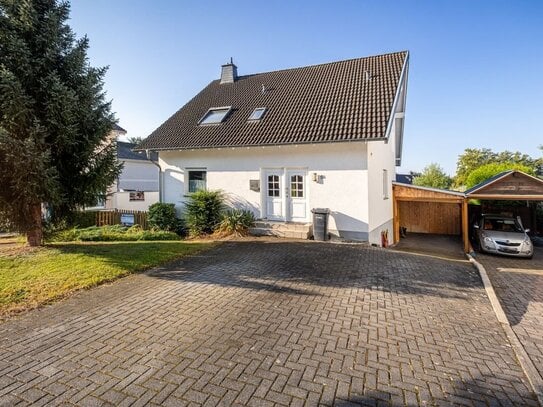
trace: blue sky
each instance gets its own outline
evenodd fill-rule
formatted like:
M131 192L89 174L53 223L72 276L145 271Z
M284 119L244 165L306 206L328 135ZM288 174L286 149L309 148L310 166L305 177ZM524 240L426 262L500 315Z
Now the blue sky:
M79 37L86 33L90 39L89 62L95 66L109 65L105 88L121 125L133 136L145 137L212 80L218 78L221 65L233 57L240 75L354 58L402 50L410 50L410 67L402 171L419 170L431 162L438 162L450 175L455 172L457 156L466 148L490 148L496 151L517 150L535 157L542 154L536 147L543 143L543 0L490 1L453 0L447 1L369 1L355 0L333 1L213 1L73 0L70 24Z

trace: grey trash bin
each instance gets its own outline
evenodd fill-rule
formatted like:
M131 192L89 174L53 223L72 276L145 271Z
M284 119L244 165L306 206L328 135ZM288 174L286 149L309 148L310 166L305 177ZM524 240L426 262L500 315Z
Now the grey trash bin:
M328 219L330 211L328 208L315 208L310 211L313 213L313 232L314 240L319 241L324 241L328 240Z

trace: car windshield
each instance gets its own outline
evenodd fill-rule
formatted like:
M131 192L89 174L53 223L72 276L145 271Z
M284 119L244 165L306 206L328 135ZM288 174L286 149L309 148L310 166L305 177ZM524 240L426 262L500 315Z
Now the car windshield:
M483 230L491 230L505 232L510 232L523 233L523 229L515 219L491 218L483 218Z

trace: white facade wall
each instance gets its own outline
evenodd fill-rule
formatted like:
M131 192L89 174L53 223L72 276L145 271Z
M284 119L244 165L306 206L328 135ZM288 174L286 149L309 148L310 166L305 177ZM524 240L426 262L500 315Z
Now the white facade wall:
M407 67L406 65L399 87L399 93L395 102L393 115L388 132L386 140L376 140L368 143L368 166L369 214L369 242L373 244L382 245L383 241L383 232L386 236L388 245L392 244L394 240L392 182L396 176L396 164L401 156L401 151L403 139L403 124L407 87ZM383 175L386 170L386 183Z
M393 209L392 182L395 178L395 154L393 132L388 142L379 140L373 141L368 143L368 166L369 214L369 242L373 244L381 245L381 233L386 231L388 244L392 244L393 240ZM384 170L386 171L386 184L383 178Z
M107 209L129 210L142 211L148 211L149 206L159 201L159 191L145 191L144 194L144 201L130 201L130 192L116 192L111 195L108 199L106 206Z
M318 207L331 208L329 231L342 237L366 240L368 236L369 209L368 204L368 177L367 146L365 142L316 144L308 145L216 149L181 151L167 151L159 153L159 163L163 172L163 201L175 204L180 213L183 209L183 205L187 197L187 188L185 176L188 169L205 169L207 173L207 190L223 190L232 205L252 210L258 218L265 218L266 192L265 169L295 169L305 171L306 203L306 221L311 222L311 209ZM250 191L250 180L260 180L260 192ZM313 181L313 173L317 174L317 182Z
M150 161L134 160L123 160L123 167L122 172L119 177L117 186L118 190L154 191L159 191L159 170L157 166Z

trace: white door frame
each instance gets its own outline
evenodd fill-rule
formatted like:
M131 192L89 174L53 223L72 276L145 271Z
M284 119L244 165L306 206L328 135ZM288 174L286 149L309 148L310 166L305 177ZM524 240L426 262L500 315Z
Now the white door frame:
M262 218L263 218L275 221L285 221L286 217L285 218L284 193L284 183L283 168L266 168L261 170L261 189L262 211ZM269 188L268 185L268 176L275 175L279 176L278 195L277 197L270 197L268 193ZM278 211L277 215L270 216L270 201L274 201L279 204Z
M309 184L307 178L308 171L306 167L268 167L260 169L261 189L261 217L264 219L268 219L268 174L272 174L275 173L280 175L280 182L281 194L280 194L282 213L282 217L270 218L269 220L283 221L287 222L292 220L290 205L290 199L286 196L290 197L290 180L288 176L290 172L299 172L304 178L303 182L305 205L305 215L303 219L298 219L295 221L306 222L308 219L309 197L308 188Z
M285 168L284 174L285 180L285 212L287 221L302 222L306 222L308 215L307 179L307 169L303 168ZM302 181L301 188L298 193L302 193L302 197L292 197L293 193L291 181L291 176L298 175L302 176ZM303 213L303 216L295 216L295 213Z

